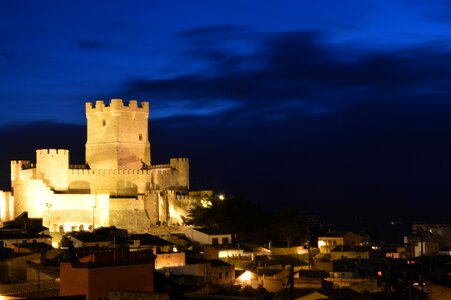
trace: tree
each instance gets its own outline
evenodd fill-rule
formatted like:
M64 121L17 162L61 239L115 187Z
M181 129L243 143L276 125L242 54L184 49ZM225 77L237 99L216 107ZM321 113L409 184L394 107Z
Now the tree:
M238 235L240 241L256 243L267 243L271 241L279 243L283 243L290 247L293 243L302 244L305 242L307 235L307 229L305 220L301 214L293 210L288 209L275 213L269 213L264 211L261 207L242 198L238 197L228 197L223 200L213 198L203 201L203 205L199 205L190 210L188 217L184 219L184 224L196 226L212 228L219 231L235 233Z
M273 241L285 244L289 248L293 243L298 245L302 244L307 240L308 234L307 224L303 215L296 211L291 209L285 209L272 214L271 230Z

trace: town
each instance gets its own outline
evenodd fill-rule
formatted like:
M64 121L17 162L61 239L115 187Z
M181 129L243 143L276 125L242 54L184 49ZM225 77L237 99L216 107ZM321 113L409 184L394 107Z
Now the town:
M114 99L107 103L100 100L86 104L87 130L86 163L82 165L70 164L68 149L36 149L36 162L28 160L11 161L11 191L0 192L0 212L2 224L0 231L0 294L11 299L36 298L59 299L451 299L451 227L447 224L412 224L410 231L396 242L381 240L364 232L346 231L322 224L317 217L288 208L275 212L266 210L240 197L217 193L211 190L191 191L189 183L189 159L172 157L169 164L153 165L151 161L148 127L149 103Z

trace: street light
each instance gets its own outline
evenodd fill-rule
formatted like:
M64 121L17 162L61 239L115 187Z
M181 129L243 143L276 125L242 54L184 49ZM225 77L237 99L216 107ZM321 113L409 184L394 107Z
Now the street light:
M96 205L92 205L93 212L92 217L92 231L94 231L95 223L95 211Z
M51 215L50 210L52 206L52 204L48 202L46 202L46 206L48 210L47 212L48 218L48 229L50 233L51 229L50 231L51 222L50 217Z

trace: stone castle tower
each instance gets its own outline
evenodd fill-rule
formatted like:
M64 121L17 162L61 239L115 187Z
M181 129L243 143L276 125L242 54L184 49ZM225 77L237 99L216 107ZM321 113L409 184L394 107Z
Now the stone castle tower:
M87 132L86 153L86 161L91 169L137 169L150 166L150 145L148 137L148 126L149 106L149 102L143 102L140 108L136 100L130 100L128 106L124 105L121 99L112 99L110 106L105 106L104 101L96 101L95 107L90 103L86 103Z
M12 192L0 192L0 221L7 221L27 210L29 217L42 218L44 223L51 231L74 230L81 228L115 225L133 232L146 232L150 226L157 224L180 224L190 207L198 203L205 192L189 192L189 160L185 158L171 158L168 164L151 165L148 130L149 102L139 103L135 99L125 103L120 99L112 99L109 105L100 100L86 104L87 132L86 153L86 165L69 165L69 149L36 149L36 163L26 160L11 161L11 176Z

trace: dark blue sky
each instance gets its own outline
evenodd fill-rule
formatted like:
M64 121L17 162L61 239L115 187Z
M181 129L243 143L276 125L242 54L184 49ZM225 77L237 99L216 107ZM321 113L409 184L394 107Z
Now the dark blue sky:
M446 1L282 1L228 1L221 1L91 1L9 1L0 3L0 97L2 101L0 137L11 142L2 151L6 163L2 163L1 173L8 173L9 159L32 158L36 147L63 147L72 149L74 160L83 160L84 128L84 102L112 98L147 100L151 102L151 142L156 163L177 155L191 157L193 188L214 187L226 192L237 193L272 206L317 204L367 208L381 202L395 205L398 212L406 206L423 209L426 202L432 212L440 208L451 208L450 168L451 164L451 54L449 45L451 37L451 5Z

